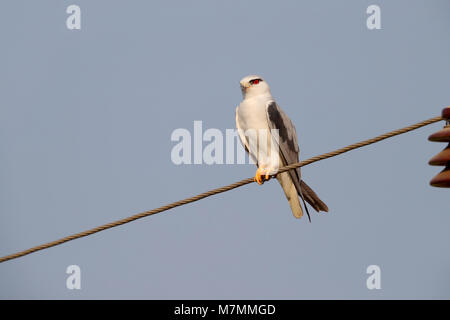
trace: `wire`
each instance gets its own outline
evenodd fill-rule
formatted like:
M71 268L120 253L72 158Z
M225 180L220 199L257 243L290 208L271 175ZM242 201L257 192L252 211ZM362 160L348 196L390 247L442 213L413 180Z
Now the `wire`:
M208 191L189 198L183 199L149 211L142 212L120 220L106 224L50 242L8 255L0 258L0 263L27 255L34 252L50 248L64 243L70 241L84 237L115 227L152 215L172 209L176 207L188 204L218 194L229 191L234 189L255 182L253 177L236 182L232 184ZM444 119L439 116L409 126L380 135L371 139L366 140L320 155L310 158L306 160L283 167L277 171L280 173L296 168L308 165L318 161L330 158L358 148L372 144L394 136L402 134L442 120Z

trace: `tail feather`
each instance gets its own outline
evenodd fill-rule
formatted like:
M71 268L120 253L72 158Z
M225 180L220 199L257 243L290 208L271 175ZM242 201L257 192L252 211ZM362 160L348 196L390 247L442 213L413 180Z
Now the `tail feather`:
M317 195L303 180L300 180L301 193L303 193L299 196L303 196L304 200L312 206L317 212L321 211L328 212L328 208L327 206Z
M303 216L303 212L297 192L296 188L287 172L283 172L283 173L277 175L277 179L279 182L283 190L291 208L293 214L295 218L300 218Z
M297 180L293 180L288 172L283 172L276 177L283 189L292 211L294 217L299 218L303 217L303 209L299 199L301 199L303 203L305 209L309 220L311 223L311 218L309 213L308 208L305 202L309 203L316 211L323 211L328 212L328 208L326 205L308 185L301 179L299 184Z

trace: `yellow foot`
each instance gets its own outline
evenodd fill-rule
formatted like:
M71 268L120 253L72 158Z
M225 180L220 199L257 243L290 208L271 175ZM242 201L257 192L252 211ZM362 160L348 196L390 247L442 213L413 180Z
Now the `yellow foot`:
M270 170L267 170L258 168L255 175L254 180L256 182L260 185L261 185L266 181L270 180Z

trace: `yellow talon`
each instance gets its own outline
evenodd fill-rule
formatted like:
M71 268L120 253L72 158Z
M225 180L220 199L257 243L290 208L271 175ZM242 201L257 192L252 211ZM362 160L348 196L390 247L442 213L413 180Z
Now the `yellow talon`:
M255 175L254 180L256 182L260 185L264 184L263 183L262 175L261 174L261 170L258 168Z
M271 171L258 168L255 175L254 180L256 182L260 185L262 185L264 182L269 180L270 178L270 172Z

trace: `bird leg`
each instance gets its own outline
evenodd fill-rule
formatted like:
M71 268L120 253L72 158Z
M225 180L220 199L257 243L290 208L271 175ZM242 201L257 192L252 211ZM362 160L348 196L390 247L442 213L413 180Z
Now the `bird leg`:
M261 185L266 181L270 180L270 172L272 172L268 169L264 169L258 168L256 171L255 178L254 176L254 181Z

